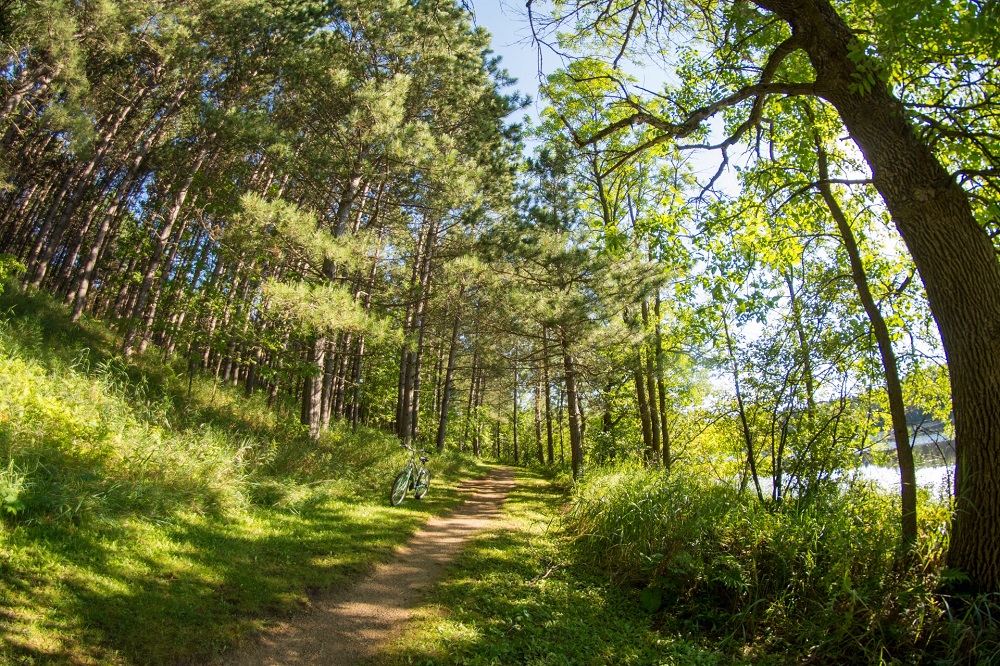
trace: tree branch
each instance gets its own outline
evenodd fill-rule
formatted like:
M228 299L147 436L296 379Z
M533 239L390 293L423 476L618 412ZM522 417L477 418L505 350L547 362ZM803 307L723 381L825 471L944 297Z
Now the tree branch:
M637 109L635 113L609 125L587 138L580 137L576 132L572 131L574 141L580 147L592 145L623 129L639 125L646 125L654 128L673 138L683 138L689 136L702 126L703 122L723 110L753 97L772 95L800 96L816 94L814 83L764 83L746 87L712 104L697 109L686 118L678 122L667 121L641 108L636 102L629 100L625 101Z

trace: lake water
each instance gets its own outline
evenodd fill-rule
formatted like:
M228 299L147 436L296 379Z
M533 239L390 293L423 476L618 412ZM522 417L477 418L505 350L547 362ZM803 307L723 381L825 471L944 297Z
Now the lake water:
M953 485L953 476L954 470L952 465L923 466L916 470L916 479L918 487L929 490L931 494L936 496L949 493ZM862 479L873 481L877 483L888 490L898 492L900 484L899 471L897 467L884 467L868 464L859 468L858 473Z

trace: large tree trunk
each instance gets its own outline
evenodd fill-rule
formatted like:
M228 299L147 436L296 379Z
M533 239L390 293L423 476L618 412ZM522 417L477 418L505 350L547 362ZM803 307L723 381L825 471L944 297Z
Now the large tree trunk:
M308 426L309 438L315 441L319 439L322 423L322 376L325 365L327 342L326 338L320 337L310 347L310 363L318 369L317 375L306 379L302 400L301 420L302 424Z
M865 93L858 90L858 65L850 56L862 51L851 29L828 0L754 0L757 5L776 14L789 23L816 71L816 93L834 106L871 168L874 186L879 191L917 267L940 332L949 367L956 435L956 500L948 558L949 565L968 573L973 588L1000 591L1000 345L997 341L1000 318L1000 265L989 237L976 222L966 194L910 125L905 109L886 86L876 81Z

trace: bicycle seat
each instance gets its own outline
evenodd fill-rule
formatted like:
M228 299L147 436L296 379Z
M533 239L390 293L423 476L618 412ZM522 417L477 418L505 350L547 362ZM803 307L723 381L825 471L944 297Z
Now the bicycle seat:
M425 463L429 461L429 457L425 456L421 456L419 457L420 461Z

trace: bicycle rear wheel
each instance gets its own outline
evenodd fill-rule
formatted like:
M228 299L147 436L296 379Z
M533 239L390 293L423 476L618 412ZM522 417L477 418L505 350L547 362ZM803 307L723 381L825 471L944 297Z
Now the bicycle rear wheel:
M415 499L422 499L426 494L428 490L431 478L431 474L430 471L426 469L421 469L417 477L414 495Z
M392 506L398 506L404 500L409 487L410 478L410 474L409 470L403 470L396 478L392 486L389 499Z

